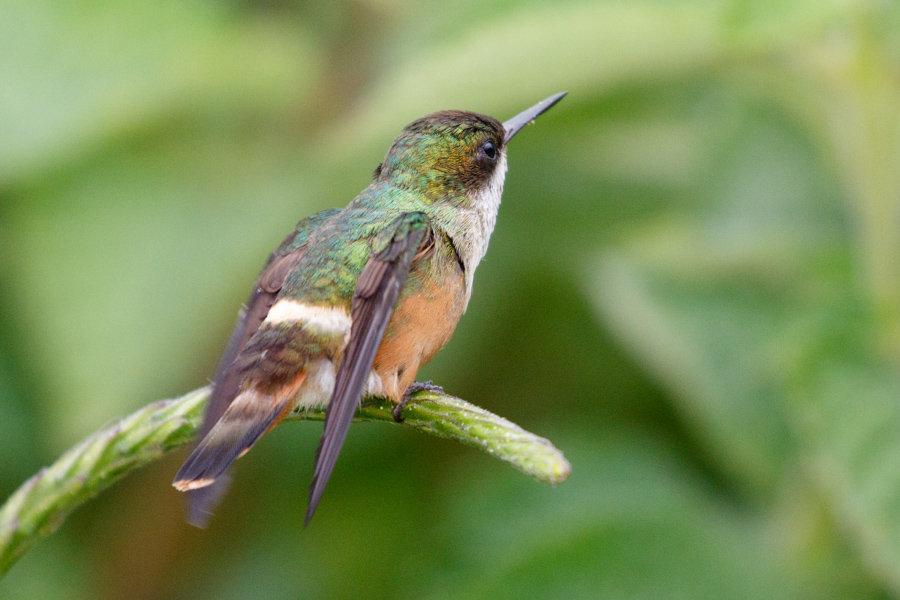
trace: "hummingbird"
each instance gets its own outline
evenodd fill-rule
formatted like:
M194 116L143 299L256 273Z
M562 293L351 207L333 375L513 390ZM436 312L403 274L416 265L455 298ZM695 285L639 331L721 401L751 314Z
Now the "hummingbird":
M324 210L303 219L270 256L258 278L216 369L199 443L177 474L173 486L188 493L188 522L202 527L227 486L229 466L297 407L326 407L324 429L316 454L305 525L309 524L321 498L362 396L379 396L394 402L393 416L399 421L412 393L437 386L415 382L417 372L449 341L470 300L475 269L485 255L496 221L507 170L507 144L524 127L565 97L564 92L555 94L502 123L490 116L464 111L439 111L407 124L390 147L382 163L375 169L372 182L346 208Z

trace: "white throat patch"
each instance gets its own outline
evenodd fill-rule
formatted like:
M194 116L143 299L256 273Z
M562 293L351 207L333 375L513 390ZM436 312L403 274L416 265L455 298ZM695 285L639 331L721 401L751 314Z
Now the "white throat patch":
M471 296L475 269L486 253L490 237L494 229L501 200L507 168L507 159L505 149L501 154L500 159L492 177L482 188L473 191L468 194L473 205L460 216L467 221L465 229L466 233L461 240L455 240L459 252L466 268L466 298L464 311Z

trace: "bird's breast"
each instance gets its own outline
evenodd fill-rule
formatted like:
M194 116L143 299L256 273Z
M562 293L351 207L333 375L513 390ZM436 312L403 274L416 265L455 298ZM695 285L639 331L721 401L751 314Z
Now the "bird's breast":
M465 301L465 282L461 271L447 271L440 277L421 286L413 293L401 297L388 324L385 334L374 361L373 369L379 376L382 382L382 395L398 402L405 391L414 381L418 369L429 361L450 339L462 314Z

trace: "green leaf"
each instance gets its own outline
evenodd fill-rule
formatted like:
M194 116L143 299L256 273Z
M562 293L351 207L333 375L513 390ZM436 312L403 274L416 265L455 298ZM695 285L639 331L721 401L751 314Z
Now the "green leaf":
M109 137L129 132L174 112L201 105L206 111L225 105L283 106L286 101L295 100L299 80L310 71L311 52L286 31L265 30L246 20L239 26L230 21L226 4L163 1L149 5L138 3L80 2L71 3L36 0L32 2L5 2L0 20L0 134L0 185L84 154L86 150L102 145Z
M577 465L591 465L596 468L575 471L569 485L549 496L541 490L529 490L513 480L494 481L483 478L468 483L466 496L440 529L446 549L443 563L424 567L437 572L425 579L442 583L427 591L410 584L412 597L421 593L428 598L578 598L593 599L660 598L693 600L731 598L799 598L801 586L792 579L778 550L767 541L769 522L764 514L736 511L703 484L697 473L672 458L672 452L652 432L627 429L613 432L601 426L592 442L582 441L570 455Z
M98 423L139 407L140 399L182 383L186 387L204 379L253 280L269 251L291 230L298 217L323 207L316 204L315 189L294 167L303 155L296 149L277 145L267 127L245 136L221 127L194 125L175 135L156 132L128 148L115 147L80 166L13 196L9 219L9 319L31 336L21 341L27 355L44 357L33 361L48 392L67 401L46 411L53 455L92 431ZM188 360L199 353L206 362Z
M655 226L633 231L628 243L607 252L587 270L593 277L590 289L604 320L643 363L673 392L682 417L697 433L701 443L741 492L750 490L762 505L798 491L786 492L799 471L814 489L838 527L820 524L820 534L835 548L847 542L870 575L900 593L900 469L896 460L900 453L900 364L892 333L894 310L886 310L876 281L866 276L868 255L859 252L829 194L816 192L813 164L802 165L803 149L766 144L767 155L747 154L754 136L748 136L719 164L727 167L726 183L719 183L715 205L691 219L661 219Z

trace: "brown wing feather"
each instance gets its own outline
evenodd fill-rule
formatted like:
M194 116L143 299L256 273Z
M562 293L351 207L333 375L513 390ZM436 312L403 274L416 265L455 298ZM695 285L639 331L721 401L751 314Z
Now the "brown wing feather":
M239 370L231 368L238 355L265 319L279 292L287 275L300 258L302 252L297 251L285 254L274 255L267 266L259 276L247 304L238 321L217 367L213 382L213 390L205 413L204 422L197 439L202 441L222 417L237 395L243 376ZM231 478L223 477L210 486L186 492L187 522L199 527L204 526L215 506L227 490ZM282 245L288 244L293 238L293 233Z
M336 461L366 383L386 327L416 254L429 232L427 217L421 213L406 213L393 222L395 234L385 249L371 256L358 279L351 305L351 335L337 374L333 394L327 409L324 430L316 455L316 464L310 491L310 499L305 521L308 525L316 509Z
M291 253L274 256L268 265L258 277L253 291L241 315L217 367L213 382L213 391L205 413L204 424L198 436L199 440L208 433L224 413L237 394L242 376L231 367L238 355L265 319L275 300L285 279L302 255L299 250Z
M213 380L213 389L205 414L204 422L197 439L202 441L221 419L238 395L244 376L240 368L235 365L237 358L264 321L288 275L301 258L309 236L323 223L340 212L340 209L329 209L314 214L300 221L295 229L272 254L263 270L258 277L245 309L241 314L217 367ZM226 474L217 478L212 485L187 492L188 521L197 526L204 526L212 510L227 489L230 479ZM179 473L185 470L184 465Z

